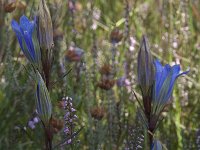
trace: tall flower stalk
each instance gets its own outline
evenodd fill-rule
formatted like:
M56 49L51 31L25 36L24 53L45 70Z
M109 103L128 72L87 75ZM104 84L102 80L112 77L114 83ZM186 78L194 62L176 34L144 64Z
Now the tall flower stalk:
M75 113L76 113L76 110L73 108L72 99L73 98L67 97L63 98L62 100L64 103L64 108L65 112L64 119L65 123L64 132L66 138L67 136L67 140L62 144L62 146L67 145L68 145L72 144L73 140L74 137L73 137L75 126L75 122L76 122L78 117L77 116Z
M52 106L49 93L47 89L46 85L38 71L36 73L36 82L37 86L36 91L36 106L38 115L40 118L42 122L45 136L45 142L46 148L47 150L51 150L52 148L52 143L53 135L51 129L50 122L52 114Z
M153 136L158 126L158 124L161 119L161 114L171 101L171 98L173 89L176 79L182 75L186 74L190 71L187 71L180 73L180 65L169 66L171 65L167 64L164 66L162 66L159 60L153 60L147 41L147 39L144 35L141 44L141 46L138 57L138 82L141 90L143 101L143 105L140 104L141 108L143 111L144 115L141 115L148 131L150 147L151 148L153 144Z
M38 7L37 25L38 38L39 40L41 53L42 71L42 75L45 80L45 81L47 88L48 89L49 89L50 77L51 68L53 59L53 53L52 51L54 46L53 35L53 29L51 17L50 12L47 6L46 1L47 0L40 0L39 9Z
M23 15L20 19L19 25L15 20L12 20L11 25L13 29L16 34L20 47L23 52L25 56L33 66L33 70L35 74L33 76L35 80L36 84L36 107L37 113L43 125L44 134L45 138L45 144L46 150L52 150L52 145L53 133L51 129L51 125L50 122L52 114L52 106L48 89L50 80L50 71L52 63L52 58L53 36L53 30L52 26L51 17L45 0L40 0L39 11L38 15L33 21L29 21L27 17Z

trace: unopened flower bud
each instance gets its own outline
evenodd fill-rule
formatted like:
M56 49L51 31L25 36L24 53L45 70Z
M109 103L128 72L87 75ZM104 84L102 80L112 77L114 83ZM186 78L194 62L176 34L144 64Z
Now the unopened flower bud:
M50 50L53 46L54 45L53 38L53 30L51 16L45 0L40 0L38 15L37 21L38 27L38 34L40 46L41 48L46 50L46 49Z
M52 114L52 107L49 93L45 84L40 74L39 73L38 71L37 73L37 83L36 100L36 104L38 115L44 124L48 124Z
M161 142L157 140L156 140L152 143L151 148L151 150L162 150L163 149L162 146Z
M137 67L138 75L138 82L141 88L143 96L147 96L150 91L154 81L154 67L153 58L151 54L147 39L144 35L142 38L142 40L138 56L138 69Z

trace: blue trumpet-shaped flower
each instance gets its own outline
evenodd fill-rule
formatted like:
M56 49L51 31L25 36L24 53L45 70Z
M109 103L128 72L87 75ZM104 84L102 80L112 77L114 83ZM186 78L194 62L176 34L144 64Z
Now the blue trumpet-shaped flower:
M37 37L36 26L35 21L29 21L27 17L23 15L20 19L20 24L19 24L14 20L12 20L11 25L13 29L16 34L18 41L22 50L24 54L31 63L35 63L34 64L39 62L41 57L39 43Z
M184 74L186 74L190 71L187 71L180 73L180 65L177 65L171 66L168 64L167 63L164 67L159 61L160 60L155 60L154 62L155 70L156 68L155 81L153 97L154 110L153 108L153 110L156 114L160 112L169 101L172 94L173 89L174 85L175 82L178 77Z

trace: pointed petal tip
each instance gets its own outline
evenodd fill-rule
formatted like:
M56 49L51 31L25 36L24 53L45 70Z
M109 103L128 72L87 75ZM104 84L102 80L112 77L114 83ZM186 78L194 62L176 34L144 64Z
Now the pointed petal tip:
M189 68L185 71L180 73L179 76L188 74L190 72L190 68Z
M13 29L18 29L19 28L19 24L16 22L18 21L16 21L13 19L12 18L11 25Z
M20 18L20 20L28 20L28 18L24 15L23 14Z
M30 22L28 18L24 15L23 15L20 17L20 21L18 22L20 22L20 26L24 28L25 29L29 26Z
M155 67L157 71L162 71L163 66L162 65L159 60L160 59L155 59L154 62Z

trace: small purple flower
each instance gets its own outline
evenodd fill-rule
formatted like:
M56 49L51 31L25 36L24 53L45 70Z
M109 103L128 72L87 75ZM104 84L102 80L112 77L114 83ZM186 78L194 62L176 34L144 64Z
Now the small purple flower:
M36 117L32 118L32 119L28 121L28 127L32 129L35 129L36 126L34 126L40 122L38 121L40 121L38 117Z
M62 99L64 103L64 108L65 112L64 119L65 123L64 128L64 133L67 138L71 138L70 139L66 141L63 145L67 144L71 144L72 143L73 133L70 131L74 131L75 125L75 121L76 121L78 117L75 115L76 111L77 110L73 108L72 99L73 98L67 97L66 97Z
M70 139L66 142L69 144L71 144L72 140L73 139Z
M67 127L65 127L64 132L66 134L70 133L69 132L69 128Z
M40 121L38 117L34 117L33 119L34 123L38 123Z
M135 49L136 41L134 37L130 37L130 44L129 49L130 51L134 51Z
M30 127L32 129L36 128L35 127L35 125L34 121L30 120L29 122L28 120L28 127Z
M71 108L71 111L73 112L77 111L73 108Z
M117 80L117 86L120 87L126 86L130 86L130 81L125 77L127 76L124 76L120 78Z
M74 115L73 118L76 119L78 118L77 115Z

